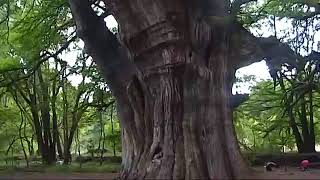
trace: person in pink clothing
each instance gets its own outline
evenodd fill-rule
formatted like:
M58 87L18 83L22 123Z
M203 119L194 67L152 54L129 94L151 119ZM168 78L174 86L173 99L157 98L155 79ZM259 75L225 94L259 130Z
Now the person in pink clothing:
M307 169L308 169L309 164L309 160L303 160L302 162L301 160L300 167L302 171L303 169L303 171Z

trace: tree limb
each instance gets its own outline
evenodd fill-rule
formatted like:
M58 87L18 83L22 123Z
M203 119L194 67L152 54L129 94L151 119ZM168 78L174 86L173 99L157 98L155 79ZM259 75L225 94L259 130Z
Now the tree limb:
M267 38L263 37L260 38L256 37L249 32L238 24L235 24L237 31L232 33L231 42L232 40L231 54L233 65L236 69L246 66L258 61L265 60L270 68L280 68L281 70L281 65L285 63L293 67L298 67L303 57L293 51L290 46L286 44L281 42L273 36Z
M58 59L58 55L60 54L69 47L69 45L77 39L77 38L78 37L74 36L71 38L62 45L62 47L55 52L54 53L46 52L40 56L40 60L32 67L31 72L28 73L9 82L2 84L0 84L0 87L4 87L9 86L14 83L18 81L26 79L33 75L42 64L51 58L53 58ZM15 70L22 70L22 68L18 69ZM0 83L2 82L4 81L0 81Z
M290 65L291 68L304 67L306 60L310 59L313 54L307 57L303 57L292 50L289 45L281 42L274 37L260 38L256 37L242 27L239 23L235 22L232 26L233 31L231 39L232 43L232 57L234 65L236 69L243 67L262 60L266 60L268 66L270 71L270 75L274 78L274 73L281 69L281 65L286 64ZM305 1L297 0L296 3L303 4L315 8L315 12L313 12L307 15L301 18L309 18L315 15L320 13L320 4L310 0ZM251 1L249 0L236 0L233 4L234 8L239 7L244 3Z
M244 102L249 99L249 94L234 94L236 95L232 95L230 99L230 105L232 109L236 108L242 104Z
M90 2L87 0L69 0L70 5L73 17L76 23L78 36L85 42L85 47L88 53L98 65L101 68L102 72L114 94L117 97L121 97L126 91L127 86L132 79L133 76L137 74L137 69L130 59L128 53L124 47L118 42L117 37L113 33L109 31L105 24L104 20L96 14L90 6Z

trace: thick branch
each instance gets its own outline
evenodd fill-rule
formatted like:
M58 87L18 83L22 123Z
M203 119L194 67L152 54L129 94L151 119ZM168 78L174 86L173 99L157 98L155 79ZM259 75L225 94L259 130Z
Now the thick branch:
M118 41L115 35L108 30L103 19L97 15L90 6L90 2L87 0L69 0L73 17L76 23L78 36L85 42L86 49L93 59L98 65L101 68L102 72L114 94L117 97L121 97L125 91L127 86L133 77L136 73L136 69L134 65L130 60L127 51L121 45Z
M262 38L258 38L254 36L245 29L238 23L234 23L233 27L233 31L231 39L232 43L232 55L234 60L234 67L237 69L241 67L246 66L258 61L265 60L267 63L271 71L270 74L274 70L281 69L281 65L286 64L290 65L292 68L296 68L300 66L303 67L306 61L312 57L303 57L292 50L289 45L281 42L274 37ZM296 3L304 4L310 7L314 7L316 11L300 18L309 18L314 16L320 12L320 4L314 1L305 1L297 0ZM235 8L239 7L244 3L251 1L249 0L235 0L232 5L234 9Z
M237 26L238 32L234 32L232 36L232 46L231 51L234 67L237 69L251 64L262 60L266 60L267 64L273 67L281 67L282 64L289 64L290 66L297 67L298 65L298 59L301 60L302 58L301 56L296 54L287 44L281 42L277 39L275 37L261 38L256 37L242 27Z
M233 64L236 69L246 66L258 61L265 60L268 66L270 71L277 71L281 70L281 66L285 65L289 70L295 68L299 69L304 68L307 61L313 61L320 62L320 53L313 51L307 56L301 56L300 54L296 54L290 47L288 44L282 42L274 37L262 38L264 37L259 38L254 36L245 29L241 27L239 32L233 33L232 40L231 52L232 56Z
M249 99L249 94L234 94L236 95L232 95L230 99L230 104L232 109L234 109L241 105L241 104Z
M195 16L195 18L211 16L224 16L227 14L229 7L229 1L225 1L207 0L187 0L186 3L189 13L190 16Z

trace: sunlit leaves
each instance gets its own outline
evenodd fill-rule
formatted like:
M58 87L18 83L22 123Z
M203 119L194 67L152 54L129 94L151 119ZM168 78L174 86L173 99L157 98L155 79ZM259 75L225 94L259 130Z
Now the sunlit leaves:
M255 26L259 26L259 20L264 20L269 18L275 16L279 18L286 18L303 19L312 15L316 15L319 7L318 1L314 0L260 0L256 3L249 3L242 7L242 8L238 15L238 19L245 25Z
M17 70L21 68L19 61L16 59L0 59L0 73L4 73L5 72Z
M282 94L279 89L273 90L273 83L270 81L266 81L264 82L260 82L253 90L248 101L247 101L240 106L235 113L235 123L236 129L238 136L239 141L242 141L242 144L246 144L252 151L261 152L281 151L284 143L283 141L286 140L285 146L290 147L294 147L294 139L289 131L285 131L289 128L287 116L285 116L284 111L282 100ZM279 132L284 136L284 139L279 139Z

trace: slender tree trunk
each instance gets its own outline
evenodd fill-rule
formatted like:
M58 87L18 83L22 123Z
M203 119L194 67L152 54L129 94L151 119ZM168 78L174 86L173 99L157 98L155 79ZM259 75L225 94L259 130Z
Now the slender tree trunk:
M300 133L297 125L295 116L293 112L293 108L290 103L293 102L293 95L292 93L288 93L290 94L286 97L285 98L285 104L287 111L289 120L289 124L292 130L293 134L295 138L296 145L299 153L302 153L304 150L304 143ZM286 94L286 90L285 85L283 81L283 77L281 76L280 75L279 80L280 86L283 93Z
M113 156L116 157L116 137L114 131L114 127L113 114L114 108L113 103L110 108L110 113L111 129L111 134L113 145Z
M40 105L41 113L41 117L43 124L43 135L44 149L43 149L45 157L45 160L47 164L51 164L55 161L56 157L55 150L55 146L52 141L52 137L51 133L50 122L51 118L50 117L50 103L49 99L48 86L44 79L42 73L42 71L39 67L38 72L39 83L42 91L38 91L39 95Z
M313 99L313 95L312 88L309 93L309 118L310 122L309 122L310 138L310 142L311 140L310 144L312 144L309 146L314 147L314 151L315 149L315 144L316 146L315 140L316 136L315 138L314 120Z
M31 146L32 141L29 140L26 132L27 124L27 122L24 122L23 129L24 140L26 141L28 148L29 157L33 155L32 152L32 144Z
M60 86L56 87L57 85L57 78L55 77L52 83L52 89L51 102L52 120L52 147L53 145L52 152L53 150L52 154L54 154L54 161L56 161L56 149L58 149L58 143L57 143L59 138L58 125L58 119L56 109L56 104L57 96L59 92ZM55 65L55 69L57 72L58 65L57 61Z
M101 112L98 111L97 113L98 113L99 122L100 128L99 136L98 151L101 151L102 135L103 132L102 131L103 126L102 128L102 121Z
M59 159L63 159L63 157L62 144L60 139L61 138L59 134L59 130L58 132L57 143L57 149L59 157Z
M300 107L301 111L300 116L300 120L302 125L301 129L302 128L304 142L303 147L303 152L306 153L311 153L316 152L315 149L315 144L312 143L316 140L312 139L312 138L309 127L310 127L307 119L308 113L307 115L306 103L304 97L301 99L301 103Z
M301 135L298 128L296 123L295 121L295 117L294 117L292 108L290 108L292 107L288 108L289 124L293 132L293 134L295 138L296 145L299 153L303 153L303 148L304 150L303 145L304 143L301 137Z
M68 118L68 103L66 87L65 83L66 79L65 74L66 74L66 70L64 66L64 70L62 80L62 87L63 105L63 141L63 150L64 164L68 164L71 160L71 158L70 151L68 147L68 143L69 139L68 140L69 135Z
M31 107L31 112L33 117L33 121L35 126L35 131L38 148L37 152L41 154L42 159L44 160L45 155L44 150L44 146L42 134L42 129L39 121L39 117L37 109L35 104L31 103L34 104Z
M74 137L76 132L78 128L78 124L82 116L85 111L86 110L81 109L79 110L76 111L78 112L73 112L72 115L72 123L71 127L69 131L69 136L67 137L67 141L65 142L64 153L64 163L67 164L71 163L72 158L71 155L71 148Z
M78 155L79 160L80 168L82 167L82 162L81 151L81 147L79 135L79 129L77 129L76 136L77 147Z
M104 160L103 157L104 157L105 147L105 132L103 132L102 148L102 150L100 156L100 165L102 165Z
M21 121L19 129L19 134L20 142L23 152L27 167L29 167L29 162L27 154L24 146L23 141L24 138L22 136L22 128L24 123L23 114L21 111Z
M31 146L30 156L34 156L34 152L35 154L34 149L34 140L35 134L32 134L31 141L30 140Z
M53 150L52 154L56 155L56 149L60 148L58 146L58 142L57 144L59 137L58 132L58 128L57 117L56 110L54 109L52 111L52 122L53 126L52 133L53 131L52 135L53 133L52 144L53 145L52 152ZM54 156L54 161L56 161L56 156ZM55 107L55 105L53 105L52 108L56 108Z
M104 126L103 120L102 109L99 109L98 112L99 119L100 125L100 130L99 145L98 150L99 148L100 154L100 166L102 165L103 161L104 144L105 139Z

